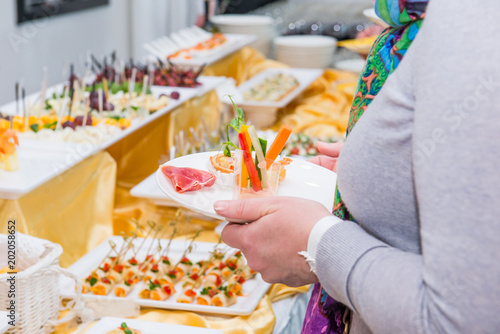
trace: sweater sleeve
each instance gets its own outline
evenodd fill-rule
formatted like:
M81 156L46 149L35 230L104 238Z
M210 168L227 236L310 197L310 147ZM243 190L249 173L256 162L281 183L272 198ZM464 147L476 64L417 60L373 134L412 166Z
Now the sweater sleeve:
M500 79L492 75L500 73L500 65L496 59L500 49L495 41L500 40L500 30L496 29L495 16L489 13L500 11L500 2L489 2L487 6L472 2L458 2L450 0L434 0L430 2L424 25L400 66L390 78L370 108L391 108L390 99L386 98L391 92L409 84L414 104L414 124L412 142L412 165L420 228L421 254L413 254L387 245L353 223L343 222L330 227L323 236L317 248L316 259L319 280L328 293L354 310L374 333L494 333L500 326L500 267L498 263L500 256L500 156L497 144L500 127Z

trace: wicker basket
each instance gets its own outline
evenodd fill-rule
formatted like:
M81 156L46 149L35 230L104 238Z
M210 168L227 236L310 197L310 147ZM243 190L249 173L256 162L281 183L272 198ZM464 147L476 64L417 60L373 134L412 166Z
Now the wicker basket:
M76 313L71 312L62 319L57 320L61 310L81 306L81 283L75 276L59 266L58 261L62 251L61 246L45 240L17 233L16 244L16 263L21 272L16 275L16 326L9 329L6 333L13 334L44 334L53 332L56 326L72 319ZM60 275L68 276L75 281L77 293L75 299L69 302L66 308L62 307L60 292ZM1 274L0 279L0 309L5 310L10 302L8 295L10 284L6 282L9 274ZM0 235L0 264L3 268L7 263L7 235Z

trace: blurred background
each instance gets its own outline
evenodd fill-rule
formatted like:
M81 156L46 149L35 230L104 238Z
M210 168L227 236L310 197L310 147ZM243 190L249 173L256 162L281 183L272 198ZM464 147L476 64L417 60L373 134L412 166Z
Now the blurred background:
M0 47L0 104L14 100L13 82L24 79L27 94L38 91L42 80L42 70L45 66L48 71L48 84L52 85L67 79L67 73L61 70L68 67L68 63L74 63L76 73L82 73L88 50L98 56L108 54L114 51L123 59L131 58L141 61L147 54L142 44L195 24L204 25L204 0L23 0L3 1L0 13ZM274 18L274 27L276 35L293 34L320 34L331 35L339 39L354 38L357 30L362 30L365 22L370 22L361 14L363 9L374 5L372 0L244 0L214 0L211 5L211 14L223 13L253 13ZM34 14L35 20L30 20L30 8L43 8ZM76 7L72 12L65 6Z

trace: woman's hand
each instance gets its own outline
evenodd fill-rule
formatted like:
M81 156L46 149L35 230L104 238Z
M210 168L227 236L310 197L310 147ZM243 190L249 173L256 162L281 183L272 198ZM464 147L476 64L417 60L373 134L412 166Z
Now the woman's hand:
M308 160L308 161L326 168L335 172L336 172L337 162L339 155L343 145L343 143L332 143L318 142L317 147L318 151L323 155L319 155Z
M307 250L307 246L309 235L316 222L330 214L327 209L317 202L293 197L268 197L229 201L219 201L214 204L215 211L230 222L222 232L222 240L230 246L241 250L247 259L249 267L261 273L264 280L270 283L281 283L294 287L317 282L317 278L311 271L303 256L299 255L298 252Z

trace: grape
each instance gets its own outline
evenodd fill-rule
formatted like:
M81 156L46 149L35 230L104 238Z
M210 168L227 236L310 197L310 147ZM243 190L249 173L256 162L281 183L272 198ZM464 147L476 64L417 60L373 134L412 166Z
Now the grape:
M85 116L76 116L74 120L75 126L82 126ZM92 125L92 120L91 116L88 116L86 120L86 125ZM63 126L64 128L64 123Z
M70 121L67 121L63 123L62 126L64 128L69 127L73 129L74 131L76 128L76 124L74 122Z

